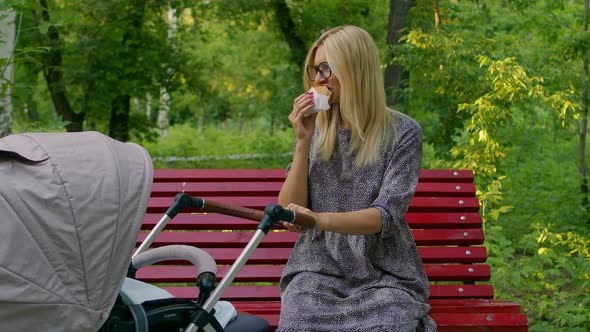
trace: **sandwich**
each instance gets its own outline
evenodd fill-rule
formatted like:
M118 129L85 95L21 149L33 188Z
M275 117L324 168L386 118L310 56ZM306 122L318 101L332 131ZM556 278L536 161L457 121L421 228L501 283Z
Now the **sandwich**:
M328 87L324 86L317 86L312 88L319 93L328 97L328 101L329 100L332 94L332 92Z
M330 109L330 98L333 92L325 86L314 86L309 91L313 93L314 106L306 115Z

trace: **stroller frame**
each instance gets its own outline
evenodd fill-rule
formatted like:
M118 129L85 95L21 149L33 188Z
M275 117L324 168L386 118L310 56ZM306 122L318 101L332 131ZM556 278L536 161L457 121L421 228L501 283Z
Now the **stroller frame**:
M202 273L199 277L199 299L197 303L202 305L195 315L191 315L191 321L184 331L189 332L203 331L208 332L219 331L219 325L214 316L214 307L224 292L253 253L265 236L274 225L284 221L312 229L315 225L315 219L305 214L296 215L293 211L287 210L278 205L269 205L262 211L214 201L207 201L202 198L195 198L185 193L179 193L174 197L174 202L158 222L132 256L132 259L146 252L158 235L173 218L181 211L187 208L193 208L205 212L214 212L239 217L256 221L260 221L255 233L242 252L216 287L214 287L214 279L209 278L205 281L201 280Z

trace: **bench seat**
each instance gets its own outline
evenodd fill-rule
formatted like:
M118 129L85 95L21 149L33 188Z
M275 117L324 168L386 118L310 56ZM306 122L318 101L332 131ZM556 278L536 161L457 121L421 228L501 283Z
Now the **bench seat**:
M486 262L487 256L478 201L472 172L468 170L421 170L416 193L405 217L411 229L430 282L431 315L441 331L527 331L527 318L517 303L495 299L493 287L488 283L492 272ZM268 205L277 203L277 196L285 176L285 170L171 169L155 170L151 197L137 244L141 243L171 205L176 194L182 191L194 197L261 210ZM222 295L222 299L231 301L238 311L248 312L267 319L274 331L278 323L280 307L280 296L277 284L298 234L277 227L267 234L246 264L239 272L231 285ZM218 281L223 277L251 239L257 226L257 222L230 216L187 209L175 217L153 242L152 247L174 244L183 244L196 246L208 252L218 263ZM185 261L169 261L137 271L137 278L146 282L157 284L179 298L196 298L198 291L195 285L197 271Z

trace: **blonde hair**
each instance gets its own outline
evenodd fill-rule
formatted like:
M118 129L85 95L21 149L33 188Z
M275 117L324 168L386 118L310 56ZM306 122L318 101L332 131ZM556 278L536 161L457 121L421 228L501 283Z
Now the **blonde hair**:
M338 130L342 119L351 125L351 143L349 153L355 157L355 164L360 167L373 164L379 157L381 151L396 142L391 138L397 136L397 127L392 124L394 120L393 112L387 108L383 80L377 47L368 32L356 26L341 26L325 32L314 42L307 55L305 65L314 64L316 51L319 46L323 45L325 49L328 63L334 75L338 78L341 88L339 105L333 105L330 111L318 113L316 125L318 126L319 136L316 146L316 151L322 160L327 161L331 158L336 145ZM304 86L307 91L314 83L304 74Z

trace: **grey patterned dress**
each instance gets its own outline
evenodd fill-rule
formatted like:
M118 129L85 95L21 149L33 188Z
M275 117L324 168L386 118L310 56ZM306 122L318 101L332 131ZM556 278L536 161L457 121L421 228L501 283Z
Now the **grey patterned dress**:
M309 162L309 185L310 209L317 212L346 212L374 207L380 211L383 219L382 233L376 235L345 235L313 229L300 234L281 279L281 313L278 332L303 331L436 331L435 323L428 315L430 307L425 302L429 295L428 282L410 230L404 218L417 184L422 152L422 134L420 126L412 119L397 112L398 131L398 145L385 153L375 164L362 168L356 167L347 152L351 136L350 130L339 129L337 147L329 163L324 162L311 152ZM317 135L316 131L312 144L312 150Z

